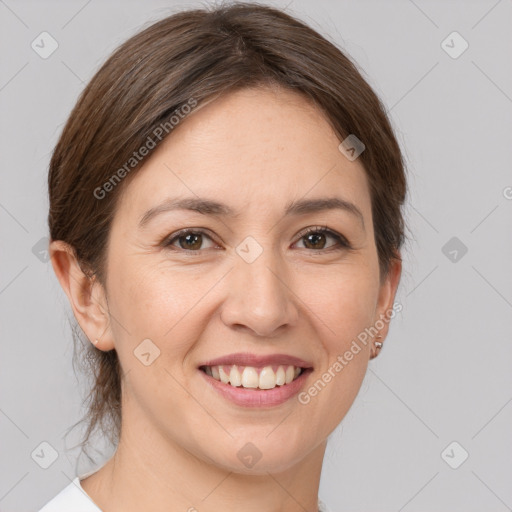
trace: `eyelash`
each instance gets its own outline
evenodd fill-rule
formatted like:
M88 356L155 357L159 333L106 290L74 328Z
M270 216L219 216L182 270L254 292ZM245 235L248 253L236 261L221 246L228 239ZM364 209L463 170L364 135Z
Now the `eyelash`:
M330 251L351 250L352 246L344 236L324 226L315 226L308 228L299 236L298 241L312 233L320 233L330 236L338 242L338 246L334 245L326 249L305 249L314 254L325 253ZM205 230L200 228L196 229L186 228L171 235L164 240L163 244L166 248L170 248L186 254L195 255L200 254L204 250L193 250L185 249L173 246L173 242L177 240L181 237L188 234L198 234L205 235L217 244L211 235Z

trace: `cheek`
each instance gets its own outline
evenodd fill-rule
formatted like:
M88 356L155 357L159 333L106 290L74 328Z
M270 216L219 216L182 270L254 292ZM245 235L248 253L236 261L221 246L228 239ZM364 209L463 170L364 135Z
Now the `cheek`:
M316 288L316 292L311 299L313 303L311 309L319 316L315 330L318 334L326 354L326 360L324 364L324 371L331 372L321 380L333 383L326 386L331 390L324 395L324 399L333 404L333 410L342 416L350 406L358 391L365 374L369 358L370 344L365 330L373 325L375 310L378 298L378 276L373 268L362 266L357 268L353 267L341 270L335 279L323 280L323 286Z
M186 271L178 271L158 266L136 265L137 258L127 264L119 265L111 274L111 314L125 329L117 327L114 338L120 342L120 349L124 350L126 346L136 345L146 338L153 339L159 347L168 349L169 341L172 340L172 349L174 354L187 347L201 321L200 310L208 302L204 299L209 289L215 284L215 280L203 272L194 274Z
M369 359L370 343L363 337L366 329L372 325L377 297L377 289L372 278L363 275L358 278L356 274L329 284L323 297L323 305L317 304L315 308L320 318L315 329L323 346L326 357L322 365L322 372L318 377L321 381L316 387L320 392L311 389L313 394L319 393L317 407L326 407L333 422L331 427L343 418L355 399L365 375Z
M172 403L168 395L180 396L180 389L172 376L181 380L181 367L190 348L199 334L197 330L202 328L197 314L194 315L194 306L206 292L196 286L190 287L191 282L183 273L166 271L146 265L135 265L137 258L113 269L110 275L110 296L109 305L112 319L111 323L116 346L123 372L129 376L126 382L127 396L132 395L139 406L148 407L147 411L160 409L163 403ZM144 354L150 354L144 360Z
M319 322L323 322L325 331L329 333L328 338L333 346L341 348L354 337L370 325L373 319L378 298L378 276L374 269L366 266L349 266L332 271L327 275L319 276L305 284L299 296L307 298L307 304L318 317Z
M313 428L326 435L334 429L345 416L355 400L365 376L369 358L370 343L361 342L357 337L372 325L378 291L376 275L371 268L365 267L348 266L331 274L331 278L316 279L317 286L308 298L308 306L315 314L309 317L315 319L314 331L325 353L318 373L299 397L300 403L305 405L302 411L305 423L313 423Z

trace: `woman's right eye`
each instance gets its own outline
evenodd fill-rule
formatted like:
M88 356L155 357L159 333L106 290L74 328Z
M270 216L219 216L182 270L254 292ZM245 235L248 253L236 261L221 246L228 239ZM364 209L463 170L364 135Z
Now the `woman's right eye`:
M165 244L166 247L173 246L171 247L176 247L175 243L179 244L177 248L186 251L195 252L199 252L204 241L206 239L213 241L203 230L196 230L186 229L172 235Z

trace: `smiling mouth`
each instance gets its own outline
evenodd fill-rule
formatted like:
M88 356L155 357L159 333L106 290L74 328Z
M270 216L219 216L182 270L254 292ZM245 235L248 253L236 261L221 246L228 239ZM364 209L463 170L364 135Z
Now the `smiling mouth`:
M291 365L272 365L261 367L234 365L223 365L207 366L205 365L198 368L202 371L214 379L230 386L252 389L269 390L289 384L295 380L304 373L313 370L310 368L304 368Z

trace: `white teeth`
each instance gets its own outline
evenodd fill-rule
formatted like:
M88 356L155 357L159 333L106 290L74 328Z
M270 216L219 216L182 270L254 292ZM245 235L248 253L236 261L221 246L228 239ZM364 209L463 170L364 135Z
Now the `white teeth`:
M285 371L282 366L279 366L279 367L276 373L276 385L280 385L281 386L285 384L286 382L286 376Z
M228 384L229 382L229 375L227 374L226 373L222 367L217 367L219 371L219 376L222 383ZM212 373L213 375L213 370Z
M285 373L286 379L286 384L290 383L293 380L294 376L294 367L292 366L288 366L288 367L286 370L286 375Z
M205 373L219 381L237 387L267 389L272 389L278 386L282 386L291 382L299 376L302 368L289 365L280 365L275 372L272 366L267 366L259 370L253 367L248 366L242 367L235 365L229 366L219 366L205 367Z
M254 368L250 367L245 367L242 374L242 386L245 388L257 388L259 383L259 378L257 372Z
M259 376L259 389L273 389L276 385L276 377L272 367L268 366L262 369Z
M242 382L240 373L235 365L233 365L230 372L229 377L230 383L231 385L236 387L241 386Z

